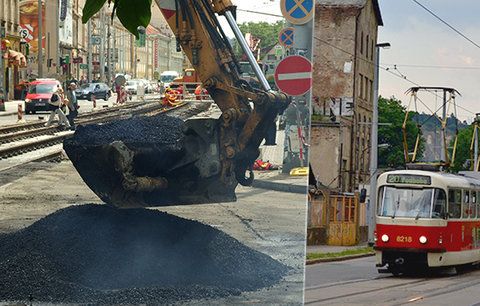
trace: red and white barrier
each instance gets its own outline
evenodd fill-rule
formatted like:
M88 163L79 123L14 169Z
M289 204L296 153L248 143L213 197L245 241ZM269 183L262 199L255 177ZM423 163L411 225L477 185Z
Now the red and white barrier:
M23 105L20 103L19 102L17 109L17 122L25 122L23 111Z

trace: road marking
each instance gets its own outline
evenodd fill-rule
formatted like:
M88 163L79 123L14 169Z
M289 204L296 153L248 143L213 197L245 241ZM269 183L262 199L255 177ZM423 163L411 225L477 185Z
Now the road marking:
M408 302L415 302L423 299L423 296L418 296L420 297L411 298L413 299L408 300Z
M304 79L308 79L312 78L312 73L310 72L301 72L297 73L288 73L280 74L278 75L278 79L279 81L290 80Z

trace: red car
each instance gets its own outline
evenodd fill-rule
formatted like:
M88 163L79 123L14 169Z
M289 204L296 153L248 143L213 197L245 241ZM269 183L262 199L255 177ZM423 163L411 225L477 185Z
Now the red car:
M37 111L49 111L48 103L50 100L54 91L56 91L57 87L61 85L59 81L54 79L37 79L37 80L30 82L25 100L25 111L27 114L31 113L35 114Z

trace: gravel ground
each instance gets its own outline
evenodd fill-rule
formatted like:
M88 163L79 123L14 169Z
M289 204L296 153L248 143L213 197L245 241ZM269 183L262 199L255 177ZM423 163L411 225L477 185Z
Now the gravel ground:
M138 116L123 120L116 121L106 124L93 124L79 127L76 131L71 141L85 145L98 145L107 144L114 141L122 141L126 143L138 142L141 143L151 143L174 144L182 135L183 120L163 114L149 117L142 116Z
M119 210L103 205L90 204L65 208L41 219L25 229L0 236L0 300L7 300L61 303L124 304L161 304L196 299L221 297L240 294L245 291L253 291L276 284L288 273L289 268L267 256L244 245L225 233L199 222L185 219L162 212L144 209L130 210Z

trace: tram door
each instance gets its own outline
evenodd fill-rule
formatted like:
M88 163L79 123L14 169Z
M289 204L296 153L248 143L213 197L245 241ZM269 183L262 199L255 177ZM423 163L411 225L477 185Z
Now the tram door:
M356 245L358 242L358 233L359 229L358 220L358 196L353 196L340 195L336 196L331 196L329 200L328 211L329 220L328 227L327 244L330 245L347 246Z

